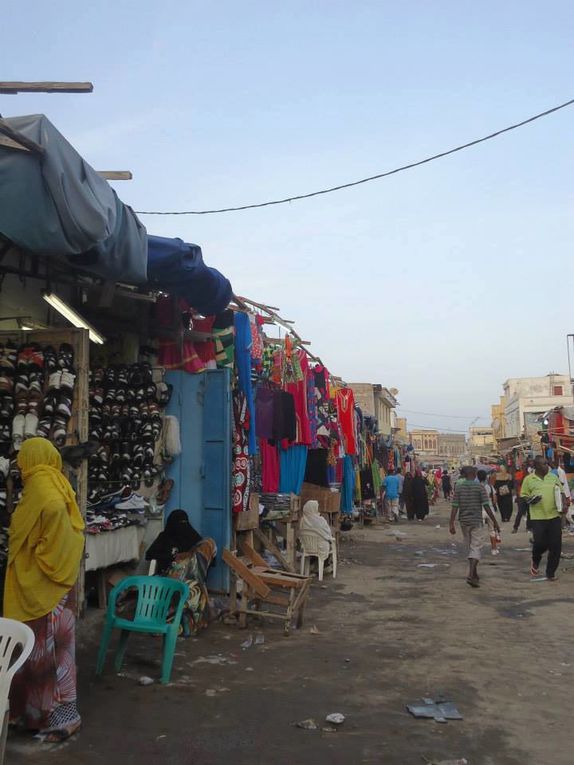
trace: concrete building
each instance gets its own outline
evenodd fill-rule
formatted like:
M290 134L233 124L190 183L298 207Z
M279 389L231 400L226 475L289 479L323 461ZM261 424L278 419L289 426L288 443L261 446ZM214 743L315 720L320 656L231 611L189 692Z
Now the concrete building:
M437 430L427 429L417 429L410 432L410 441L416 453L422 456L427 455L438 455L438 440L439 434Z
M439 433L438 440L438 455L447 459L448 460L456 460L463 456L466 452L466 439L464 434L450 433Z
M493 432L494 448L498 449L499 442L506 437L505 426L505 414L506 400L504 396L500 396L499 403L491 406L491 425Z
M542 377L510 378L504 384L504 439L517 438L522 435L532 435L541 429L540 416L556 406L568 406L574 403L570 378L566 375L552 373Z
M493 454L495 450L494 432L492 427L473 426L469 430L469 435L467 443L467 449L470 456L474 458L486 457Z
M419 459L430 464L439 464L458 462L466 452L466 439L464 434L450 433L441 433L437 430L431 429L417 429L410 432L410 441Z
M396 422L396 437L400 442L405 444L409 443L409 439L407 425L407 418L403 417L396 417L395 424Z
M364 414L372 416L377 420L379 432L386 435L391 435L393 426L392 413L398 403L395 397L399 390L393 388L390 390L380 384L362 383L348 383L349 387L353 390L356 404L360 407Z

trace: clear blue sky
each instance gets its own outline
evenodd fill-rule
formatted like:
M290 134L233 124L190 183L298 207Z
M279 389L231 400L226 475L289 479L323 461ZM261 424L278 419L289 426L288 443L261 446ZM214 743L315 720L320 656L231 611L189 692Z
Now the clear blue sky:
M199 209L253 202L304 192L386 170L486 134L574 96L571 73L574 8L571 2L420 0L407 3L355 0L220 1L54 2L32 6L9 0L2 11L11 31L2 42L2 79L93 80L93 95L0 96L0 111L6 116L43 111L96 169L131 169L134 181L114 184L121 197L136 209ZM206 261L229 276L237 292L280 307L333 372L351 380L378 382L397 389L404 409L485 417L505 378L566 370L565 334L574 330L572 268L574 194L572 184L574 107L489 143L404 174L329 196L270 209L200 218L142 218L150 233L180 237L202 245ZM467 421L408 414L411 425L465 428Z

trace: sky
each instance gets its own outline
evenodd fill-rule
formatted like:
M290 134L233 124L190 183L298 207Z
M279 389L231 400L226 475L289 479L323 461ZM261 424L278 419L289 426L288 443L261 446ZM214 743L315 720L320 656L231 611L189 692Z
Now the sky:
M574 97L572 85L574 6L569 0L441 1L308 0L220 2L127 0L60 0L28 6L16 0L4 0L4 17L11 25L2 45L2 80L92 80L93 94L0 96L2 116L44 112L95 169L132 170L134 180L112 184L122 199L136 210L195 210L257 202L308 192L382 172L493 132ZM229 277L236 293L280 308L330 370L348 381L375 382L395 389L409 425L462 431L475 419L484 426L507 378L567 371L566 334L573 331L573 106L507 135L422 167L345 191L272 208L209 216L141 217L149 232L201 244L205 261Z

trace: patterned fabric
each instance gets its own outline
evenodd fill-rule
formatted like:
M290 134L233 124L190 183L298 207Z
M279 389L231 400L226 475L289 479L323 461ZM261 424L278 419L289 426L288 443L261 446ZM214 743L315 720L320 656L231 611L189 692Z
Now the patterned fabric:
M12 683L10 695L10 713L13 721L24 725L27 729L44 731L56 728L70 728L81 722L76 707L75 617L75 591L70 591L60 602L52 612L43 617L27 622L34 633L36 641L29 659L16 674Z
M211 539L204 539L189 552L176 555L176 559L171 565L166 576L186 583L189 589L183 613L179 632L180 636L189 637L197 635L199 631L206 628L209 622L209 603L208 592L206 583L208 570L217 553L216 543Z
M318 416L317 399L318 393L315 387L315 378L312 370L308 369L306 374L307 396L307 404L310 430L311 440L311 449L317 449L321 447L320 443L318 439L318 427L319 423Z
M263 359L263 352L264 350L262 333L256 317L252 315L249 316L252 340L251 354L251 358L260 361Z
M249 414L246 397L242 392L235 392L233 400L234 417L233 440L233 455L232 478L233 485L232 510L235 513L248 510L249 500L250 466L247 432L249 425Z

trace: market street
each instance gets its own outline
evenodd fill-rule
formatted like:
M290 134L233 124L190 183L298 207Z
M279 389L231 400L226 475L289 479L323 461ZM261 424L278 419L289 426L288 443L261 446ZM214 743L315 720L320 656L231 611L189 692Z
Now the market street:
M570 634L574 561L563 558L557 583L530 581L528 556L526 532L511 536L509 526L504 527L502 553L496 560L486 556L481 567L481 589L473 590L465 582L466 564L459 535L453 548L447 522L448 505L441 501L426 521L354 529L346 535L340 549L342 562L337 580L326 577L323 588L315 581L303 629L286 639L277 625L252 623L246 633L222 624L213 625L197 639L180 642L170 687L137 685L141 675L158 676L159 643L151 637L131 645L124 676L115 678L109 666L102 681L94 682L95 648L100 631L91 620L79 632L80 699L84 726L81 734L64 746L51 750L22 738L10 739L8 762L71 765L150 763L218 765L222 764L301 765L312 763L411 765L466 757L471 765L528 765L536 763L570 764L570 690L574 673L574 661L566 636ZM455 703L465 719L441 724L411 717L404 705L439 694ZM340 729L325 733L325 715L339 711L347 717ZM319 730L302 730L292 725L309 717L318 722ZM564 536L564 555L574 553L574 537ZM240 648L250 634L255 638L250 648ZM264 644L255 645L258 633L264 636Z

